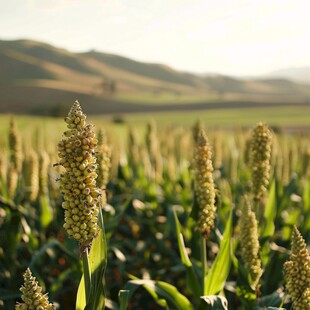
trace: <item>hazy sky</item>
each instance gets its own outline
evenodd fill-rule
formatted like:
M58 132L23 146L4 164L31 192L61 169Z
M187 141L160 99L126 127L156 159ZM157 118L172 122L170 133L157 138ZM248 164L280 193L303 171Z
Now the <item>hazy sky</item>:
M0 0L0 39L16 39L25 38L43 41L73 51L86 51L91 49L118 54L142 61L163 63L178 69L201 73L219 73L237 75L258 75L277 69L310 65L310 0L304 0Z

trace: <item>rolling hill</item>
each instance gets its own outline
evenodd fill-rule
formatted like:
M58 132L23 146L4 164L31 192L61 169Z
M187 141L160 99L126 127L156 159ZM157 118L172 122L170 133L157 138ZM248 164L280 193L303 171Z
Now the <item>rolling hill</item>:
M284 69L278 70L270 73L268 76L272 78L283 78L288 79L294 81L298 83L305 83L310 84L310 66L306 66L308 67L301 67Z
M73 53L44 43L28 40L18 40L14 41L0 41L0 113L10 113L50 115L63 115L76 98L87 106L88 113L122 113L129 112L192 109L199 109L208 107L243 106L255 105L310 104L310 89L308 85L296 83L285 79L240 79L224 76L202 76L175 70L165 65L144 63L119 56L93 51L82 53Z

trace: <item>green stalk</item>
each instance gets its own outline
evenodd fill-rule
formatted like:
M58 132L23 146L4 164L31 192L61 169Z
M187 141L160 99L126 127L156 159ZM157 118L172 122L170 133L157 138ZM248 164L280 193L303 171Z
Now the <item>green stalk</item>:
M203 281L202 285L203 289L203 295L207 295L206 294L205 287L206 289L205 283L207 276L208 267L207 266L207 255L206 244L206 240L202 234L201 236L201 241L202 239L201 246L201 255L202 269Z
M89 256L88 249L86 248L82 255L83 267L84 278L85 286L85 293L86 305L88 302L90 297L91 285L91 273L89 260Z

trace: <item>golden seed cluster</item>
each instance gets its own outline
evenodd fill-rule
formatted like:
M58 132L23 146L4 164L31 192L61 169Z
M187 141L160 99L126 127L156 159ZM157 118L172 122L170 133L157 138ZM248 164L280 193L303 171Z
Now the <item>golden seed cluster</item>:
M60 189L63 195L64 201L62 206L65 210L65 222L64 226L69 236L80 242L81 247L90 244L97 233L98 228L97 222L99 211L99 204L100 192L96 185L97 173L96 174L97 167L95 153L95 148L98 142L96 138L91 124L86 124L86 116L82 111L79 103L76 100L65 120L69 130L63 133L65 137L58 143L58 155L60 159L59 164L65 168L65 172L60 177Z
M213 167L211 158L212 156L211 149L205 132L202 128L198 134L194 149L195 173L194 187L197 200L199 207L198 219L197 226L198 230L202 233L205 238L208 238L210 231L214 226L214 220L216 215L215 198L215 191L213 177Z
M310 309L310 255L307 249L305 241L295 225L292 232L291 250L291 254L290 259L284 265L284 270L286 282L286 289L288 294L290 295L293 302L293 309L298 310L303 310Z
M98 139L97 160L97 175L98 173L97 182L97 188L98 186L102 190L102 197L101 201L103 206L106 202L106 194L104 190L105 190L108 183L109 179L111 164L111 149L109 145L107 143L106 135L100 130L98 134Z
M42 294L42 288L38 284L35 277L32 276L31 270L28 267L23 276L24 280L24 285L19 289L22 293L21 297L24 303L17 303L15 306L15 310L51 310L55 309L54 305L49 303L47 294Z
M259 280L262 274L261 261L259 257L260 249L258 233L258 223L255 214L248 205L247 205L242 208L242 214L240 217L239 221L240 235L239 235L241 250L241 256L247 269L248 269L252 280L252 286L256 288L258 286Z
M9 136L9 145L10 155L9 170L7 174L7 178L8 190L10 197L14 197L15 194L18 186L19 176L20 172L21 174L23 159L22 154L22 150L21 139L16 127L15 119L13 118L12 118L10 123Z
M35 201L38 195L39 191L39 161L38 156L34 150L31 150L25 161L25 174L24 172L26 190L30 201L33 202Z
M251 142L250 147L250 160L252 171L252 192L254 196L255 201L261 201L264 197L266 193L269 182L270 176L270 160L271 156L272 136L271 132L266 124L258 123L252 132Z
M1 179L4 183L7 179L7 158L5 153L1 155L0 156L0 181Z
M15 120L16 119L12 118L10 124L9 135L9 139L10 159L10 169L14 170L19 173L22 169L22 161L23 163L22 152L21 139L19 134L17 131Z
M192 131L193 135L194 143L197 143L200 131L203 130L203 125L201 121L202 120L198 120L193 127Z

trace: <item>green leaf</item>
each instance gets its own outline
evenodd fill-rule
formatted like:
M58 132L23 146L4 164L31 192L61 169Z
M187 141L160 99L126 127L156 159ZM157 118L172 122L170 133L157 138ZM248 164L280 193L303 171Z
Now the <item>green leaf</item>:
M265 220L266 218L266 223L263 231L262 234L263 237L271 237L274 233L275 229L274 220L276 216L277 210L277 201L276 182L274 178L273 180L269 191L268 198L264 214Z
M279 309L282 305L284 297L284 293L277 290L278 291L276 291L269 295L263 296L259 302L259 306L263 308L261 309L268 307L268 309L274 307L276 307L273 309Z
M132 281L128 281L125 286L125 289L129 291L129 299L132 297L134 293L140 286L144 287L156 302L158 305L167 309L169 309L168 305L166 300L159 297L155 290L150 289L149 287L144 285L145 284L138 283L135 281L141 280L131 275L128 276L132 279L135 279Z
M310 177L306 182L304 188L303 194L304 210L306 213L309 212L310 212Z
M125 285L125 289L127 289L131 292L129 296L130 298L138 286L143 286L151 295L158 304L168 309L168 302L173 308L171 309L186 310L194 310L193 306L188 299L177 290L177 288L168 283L160 281L146 280L141 280L132 276L130 277L138 280L131 280Z
M180 254L182 263L183 263L186 268L187 278L187 284L188 286L191 290L195 297L199 298L200 297L202 293L202 289L200 286L195 273L191 262L189 258L185 247L184 240L183 236L181 232L181 226L178 219L175 208L173 208L174 221L178 244Z
M41 213L40 216L40 222L42 227L45 228L50 224L53 219L53 215L52 210L50 206L49 196L47 194L43 194L42 196L41 194L39 198L40 202Z
M119 293L119 297L118 295L120 304L120 310L126 310L127 308L128 301L129 297L129 291L127 290L120 290Z
M303 213L304 217L303 226L304 231L310 231L310 177L306 182L304 187L303 194Z
M226 298L222 296L212 295L208 296L201 296L201 300L202 300L198 308L198 310L207 310L211 309L222 310L228 310L228 303Z
M204 280L204 291L205 295L214 295L219 293L223 288L225 284L227 278L229 274L232 259L231 246L232 220L232 211L231 211L227 222L223 237L221 241L220 248L219 252L208 273Z
M88 299L88 303L86 306L85 285L84 277L83 275L79 285L77 296L76 306L76 310L99 310L104 309L105 304L104 283L104 276L107 260L107 248L105 236L104 226L101 213L100 211L98 222L100 228L98 235L94 238L91 249L89 255L89 261L91 273L91 280L90 295Z
M90 267L91 271L91 288L89 302L85 309L90 310L99 310L104 309L105 302L104 285L104 275L106 267L107 261L107 246L106 241L103 221L101 212L100 211L98 221L100 229L98 234L93 241L89 256Z
M78 289L76 301L76 310L83 310L85 308L86 304L85 286L84 280L84 276L83 274L78 288Z

